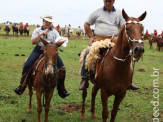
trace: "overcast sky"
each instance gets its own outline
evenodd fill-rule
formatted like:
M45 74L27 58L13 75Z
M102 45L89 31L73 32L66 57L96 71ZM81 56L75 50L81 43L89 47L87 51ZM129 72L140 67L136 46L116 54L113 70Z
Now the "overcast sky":
M83 25L87 17L95 10L103 6L103 0L0 0L1 9L0 12L0 22L10 21L13 22L20 22L32 24L42 24L42 21L40 17L47 13L52 15L54 19L54 25L55 27L58 23L59 24L63 27L65 25L71 24L71 26L77 28L75 27L81 26L83 29ZM163 11L162 7L163 3L163 0L115 0L115 7L120 10L125 9L126 13L130 16L138 17L139 16L145 11L147 11L147 15L144 21L142 22L145 28L145 30L148 29L150 33L152 33L154 29L158 29L158 33L161 33L163 29Z

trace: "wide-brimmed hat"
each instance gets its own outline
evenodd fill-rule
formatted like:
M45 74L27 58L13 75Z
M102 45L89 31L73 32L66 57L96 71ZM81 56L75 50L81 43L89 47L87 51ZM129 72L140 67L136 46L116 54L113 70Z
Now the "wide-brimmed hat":
M44 17L40 17L46 21L51 22L52 24L53 20L52 21L53 17L51 15L45 14Z

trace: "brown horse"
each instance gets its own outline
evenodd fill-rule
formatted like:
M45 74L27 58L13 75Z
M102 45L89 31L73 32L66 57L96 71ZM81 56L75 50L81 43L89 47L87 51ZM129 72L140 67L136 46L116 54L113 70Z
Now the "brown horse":
M143 38L146 39L148 39L150 47L151 49L153 46L152 47L153 43L153 35L147 34L149 35L145 35L147 36Z
M163 37L162 36L158 36L157 39L157 47L158 51L161 51L161 47L163 47Z
M82 31L76 31L76 33L78 37L79 38L80 38L81 32Z
M12 28L13 32L13 36L14 34L18 35L18 27L15 26L17 25L13 25Z
M6 35L9 35L10 29L10 27L9 26L5 26L4 31L6 31Z
M33 72L25 79L28 80L29 96L29 104L28 111L30 114L31 110L31 101L33 92L32 89L36 90L37 102L37 122L40 122L40 118L42 110L42 107L41 100L43 94L43 100L45 96L45 103L43 103L45 108L45 117L44 121L47 122L48 122L48 116L50 104L51 99L53 95L54 88L56 87L56 83L58 79L57 62L57 56L58 52L57 47L58 47L64 43L64 41L62 41L54 43L49 43L43 39L41 37L41 40L43 43L45 47L44 51L44 55L40 60L36 61L36 65L34 67L34 72Z
M122 27L119 33L119 35L115 43L115 45L111 50L107 52L105 56L102 60L97 62L96 71L94 81L94 85L92 91L91 110L92 114L92 118L96 118L95 111L95 98L97 93L100 88L101 90L102 112L102 114L103 122L106 122L108 117L108 113L107 102L109 96L113 95L115 96L110 122L114 122L117 112L119 106L126 94L126 91L131 82L132 78L132 74L133 72L131 68L132 59L135 58L135 60L139 60L139 59L142 55L144 52L143 44L144 46L143 37L143 25L139 22L141 21L145 18L146 14L146 12L145 12L139 17L138 18L130 17L126 14L124 10L122 10L122 15L126 22L125 23ZM85 119L85 101L87 94L87 90L85 89L82 94L83 99L82 104L82 109L80 119L83 120Z
M23 35L23 31L24 31L22 26L21 28L20 26L19 31L20 35Z
M25 36L25 33L28 37L29 35L29 29L25 27L24 28L23 32Z

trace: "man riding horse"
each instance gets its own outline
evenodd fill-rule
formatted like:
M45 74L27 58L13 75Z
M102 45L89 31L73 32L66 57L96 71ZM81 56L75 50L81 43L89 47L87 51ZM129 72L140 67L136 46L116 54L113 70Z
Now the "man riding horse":
M8 35L10 31L10 22L8 20L5 24L4 32L5 31L6 31L6 35Z
M40 38L44 38L47 41L51 42L55 42L58 37L60 37L59 33L54 29L51 28L52 22L52 16L51 16L47 14L42 18L41 16L42 20L43 18L43 26L40 27L35 29L33 33L31 38L32 44L34 44L36 45L34 49L28 58L23 67L22 76L21 80L20 81L20 85L14 90L16 94L21 95L25 90L26 86L23 86L23 84L28 84L23 82L28 81L24 79L27 77L26 76L31 68L35 62L40 56L43 52L44 47L42 41L41 43ZM66 72L64 65L58 54L57 56L57 66L59 70L59 74L62 74L62 77L58 79L57 83L57 87L59 96L63 98L67 97L70 93L69 94L65 88L64 84Z
M85 30L87 35L88 35L89 39L89 46L91 46L93 42L108 39L112 39L117 37L115 36L118 36L119 31L121 27L124 23L125 22L122 16L121 11L117 10L113 5L114 5L115 0L102 0L104 1L104 5L103 7L98 9L91 14L87 19L84 25ZM89 74L87 70L86 68L85 70L85 63L86 58L89 53L89 49L87 49L87 51L85 55L84 54L84 59L83 64L81 70L81 77L82 79L79 90L83 90L87 88L88 88L88 81L90 78L89 79ZM139 88L133 85L132 82L131 83L128 89L135 90L139 89ZM94 30L95 38L93 35L90 26L95 24L95 28Z

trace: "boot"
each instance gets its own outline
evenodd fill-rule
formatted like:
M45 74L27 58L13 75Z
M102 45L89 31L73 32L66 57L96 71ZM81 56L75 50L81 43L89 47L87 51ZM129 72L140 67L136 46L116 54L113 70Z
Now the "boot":
M23 87L21 83L17 88L14 89L14 92L19 95L23 94L23 92L24 92L26 87Z
M57 86L58 93L61 98L64 98L70 95L70 92L69 94L65 88L64 84L66 71L64 69L60 69L58 77Z
M23 94L23 93L25 90L26 86L23 85L24 83L25 76L22 76L20 83L20 85L16 88L14 90L15 93L19 95Z
M80 85L79 90L84 90L89 87L89 84L87 79L84 78L83 77Z
M131 90L138 90L140 88L131 83L129 87L126 89Z

